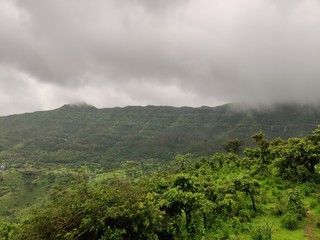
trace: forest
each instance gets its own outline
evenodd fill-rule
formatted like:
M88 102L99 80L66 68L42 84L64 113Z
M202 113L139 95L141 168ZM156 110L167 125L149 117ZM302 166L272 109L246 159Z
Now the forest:
M47 196L23 211L15 219L3 218L0 227L1 239L254 239L319 239L320 235L320 197L319 193L320 175L320 127L304 137L294 137L286 140L279 138L268 140L261 131L251 136L256 143L255 147L242 149L238 139L229 140L224 146L227 153L217 153L207 156L195 156L191 154L178 154L167 166L153 165L146 166L129 161L122 169L109 172L93 172L87 168L68 173L69 177L57 177L59 172L47 174L46 179L54 185ZM1 171L1 182L5 182L9 172ZM40 187L31 182L29 188Z
M247 112L230 110L230 106L211 108L134 107L107 109L97 109L92 106L78 107L65 106L52 111L0 117L0 239L194 239L247 239L260 240L277 239L281 240L320 239L320 127L316 127L320 112L311 107L285 106L272 110Z

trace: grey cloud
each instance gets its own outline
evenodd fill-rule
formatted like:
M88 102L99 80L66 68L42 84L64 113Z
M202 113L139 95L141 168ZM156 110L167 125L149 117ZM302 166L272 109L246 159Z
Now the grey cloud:
M33 110L35 108L41 109L41 104L38 103L41 101L36 101L39 99L34 99L35 96L34 91L33 84L28 77L21 74L17 74L14 70L6 68L1 67L0 70L0 93L1 91L0 98L1 103L0 108L0 115L4 115Z
M213 105L218 102L241 101L268 103L286 101L299 101L312 102L320 100L320 95L315 90L319 89L320 65L320 3L315 0L302 1L248 0L194 0L156 1L139 0L127 1L121 0L71 1L1 0L0 5L0 65L12 68L33 78L40 84L52 84L58 88L67 89L77 88L80 94L85 89L101 86L113 92L118 91L129 103L155 104L180 105L181 101L172 95L176 94L183 98L190 95L189 102L201 105ZM161 100L165 88L168 92L166 100ZM93 100L101 105L105 101ZM136 85L144 86L138 91ZM159 96L155 97L157 90L159 88Z
M131 5L133 4L139 7L141 7L145 9L146 11L150 11L153 13L162 13L167 11L171 11L171 10L182 6L186 4L189 0L155 0L151 1L147 0L134 0L130 1L122 0L115 0L115 4L116 2L120 2L123 6L123 4L127 4Z

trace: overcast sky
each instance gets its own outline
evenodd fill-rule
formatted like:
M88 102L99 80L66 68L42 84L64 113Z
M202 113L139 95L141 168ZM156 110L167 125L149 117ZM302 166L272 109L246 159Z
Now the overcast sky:
M248 102L261 104L279 102L300 102L307 103L320 101L320 0L91 0L0 0L0 115L56 108L66 103L86 102L99 107L107 107L133 105L214 106L229 102Z

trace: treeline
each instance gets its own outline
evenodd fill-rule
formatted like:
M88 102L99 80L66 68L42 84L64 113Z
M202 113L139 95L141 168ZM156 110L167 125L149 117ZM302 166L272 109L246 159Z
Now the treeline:
M320 196L317 190L320 179L320 127L311 134L302 138L292 138L285 140L278 138L271 141L267 140L261 132L252 136L256 143L256 148L246 148L241 156L231 153L218 153L211 156L195 157L191 155L178 155L170 165L160 171L134 178L127 176L109 178L102 180L98 176L94 177L88 172L79 172L78 179L66 187L52 192L48 200L34 208L31 214L26 215L17 223L0 223L0 236L4 239L166 239L226 239L236 235L241 239L273 239L284 229L294 230L300 228L306 215L307 207L317 213L320 200ZM255 224L256 219L263 217L267 221L263 225ZM311 199L308 206L304 200L305 196ZM271 223L267 219L277 219Z

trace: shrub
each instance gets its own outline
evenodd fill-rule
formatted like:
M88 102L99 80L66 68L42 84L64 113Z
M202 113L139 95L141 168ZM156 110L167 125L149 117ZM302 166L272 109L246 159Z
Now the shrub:
M289 211L285 213L281 219L281 222L282 226L290 230L293 230L297 229L298 223L298 218L297 214L292 211Z
M13 232L14 232L15 228L16 228L14 224L9 224L11 223L4 222L0 220L0 239L9 239Z
M284 208L283 204L278 204L273 208L272 209L272 213L277 216L281 216L283 215L285 211L285 206Z
M309 205L310 207L310 209L315 209L318 205L318 204L317 200L312 200Z
M307 182L307 183L302 184L300 187L302 192L305 197L306 195L306 197L311 195L314 192L316 192L316 185L312 183Z
M277 197L281 195L281 191L279 189L275 188L273 188L272 191L272 196L273 196Z
M267 221L265 225L266 226L261 226L255 229L251 232L251 236L252 240L271 240L272 238L272 226L269 225Z
M306 211L302 199L302 195L300 190L298 189L291 189L288 191L287 200L287 210L290 211L291 211L296 214L295 216L299 219L297 220L302 220L303 217L305 217Z
M247 209L241 209L239 212L240 222L250 222L253 216L251 215L253 215L251 210Z

